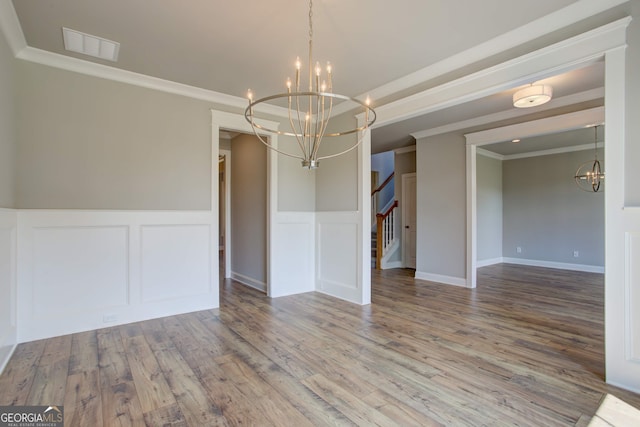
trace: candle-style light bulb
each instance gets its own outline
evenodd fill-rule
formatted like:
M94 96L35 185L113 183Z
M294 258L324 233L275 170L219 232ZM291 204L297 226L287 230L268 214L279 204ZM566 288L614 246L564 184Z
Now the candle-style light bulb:
M295 65L297 71L298 69L298 72L301 68L301 62L299 57L297 57L296 60Z
M330 62L327 62L327 64L326 69L328 74L331 74L332 72L332 66Z
M251 90L249 89L247 92L247 97L249 101L253 101L253 94Z
M325 92L326 90L326 83L324 80L321 85L321 92Z
M368 106L370 106L371 102L371 100L369 96L368 95L365 101L365 104Z
M287 78L286 83L286 85L289 92L291 90L292 82L290 78Z
M315 69L316 75L317 76L319 77L321 74L321 68L319 62L317 62L316 65Z

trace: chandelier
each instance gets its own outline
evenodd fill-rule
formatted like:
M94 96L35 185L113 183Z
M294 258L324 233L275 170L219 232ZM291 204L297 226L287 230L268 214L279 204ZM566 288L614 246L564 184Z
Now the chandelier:
M364 102L351 97L334 93L332 85L332 67L328 62L325 69L326 78L323 74L323 70L318 61L313 68L313 42L313 0L309 1L308 86L306 92L301 82L302 64L299 57L296 61L294 82L289 78L286 82L287 91L255 100L251 90L247 95L249 104L244 113L246 120L250 123L257 138L270 149L287 156L300 159L303 167L310 169L318 168L320 160L338 156L351 151L359 146L367 129L375 122L376 116L375 111L371 108L369 98ZM253 109L260 104L275 100L286 100L288 107L288 130L272 129L257 122ZM358 110L357 114L363 114L364 119L359 126L337 130L327 130L334 105L334 101L355 104L354 108ZM355 142L340 151L320 156L320 146L324 139L339 137L351 134L355 134ZM264 135L281 135L294 137L298 144L290 151L272 145L271 140Z
M605 175L601 168L597 153L597 140L598 126L594 126L594 157L595 155L594 161L590 161L582 164L580 166L575 174L575 181L579 188L585 191L592 192L597 192L601 189L601 184L604 179Z

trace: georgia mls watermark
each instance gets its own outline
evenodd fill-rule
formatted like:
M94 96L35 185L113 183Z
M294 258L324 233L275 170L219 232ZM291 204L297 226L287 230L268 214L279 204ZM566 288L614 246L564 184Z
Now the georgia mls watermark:
M0 406L0 427L63 427L64 423L64 413L63 406Z

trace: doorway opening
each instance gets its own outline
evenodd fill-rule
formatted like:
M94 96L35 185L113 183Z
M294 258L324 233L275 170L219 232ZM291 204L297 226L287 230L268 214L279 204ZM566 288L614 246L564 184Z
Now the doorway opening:
M222 130L219 137L218 205L220 256L220 278L231 279L266 293L267 289L268 206L267 199L267 158L266 148L254 135Z

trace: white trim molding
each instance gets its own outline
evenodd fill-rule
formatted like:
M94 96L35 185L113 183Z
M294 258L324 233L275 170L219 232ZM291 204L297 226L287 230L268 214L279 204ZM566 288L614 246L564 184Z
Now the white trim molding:
M376 108L377 120L373 127L379 127L478 99L505 90L585 66L601 59L605 51L616 48L625 42L626 30L631 18L627 17L555 44L497 65Z
M531 121L465 134L467 145L483 146L499 142L511 141L515 138L524 138L550 134L568 130L583 128L590 125L603 123L605 118L605 107L596 107L593 108Z
M628 0L581 0L520 27L454 55L427 67L395 80L359 96L362 100L368 95L375 99L382 99L451 72L533 40L620 5L628 2ZM381 126L385 118L381 117L378 123L374 127ZM523 81L511 87L530 82ZM346 112L337 107L337 112ZM538 80L543 77L539 77L532 80Z
M241 274L235 272L231 272L231 278L236 281L244 285L266 293L267 291L267 285L266 283Z
M0 4L0 30L4 35L11 50L14 56L16 56L27 47L27 43L21 28L19 20L12 2L10 1L2 1Z
M18 341L23 342L182 313L219 307L219 289L217 265L218 253L214 233L217 227L211 211L101 211L79 210L19 210L18 215L18 319Z
M16 210L0 208L0 293L2 297L0 304L0 375L17 347L17 330L18 328L17 317L17 232L18 218Z
M427 272L415 271L415 279L433 282L461 287L467 287L467 283L465 278L454 277L450 276L429 273Z
M566 114L487 130L473 133L465 134L467 147L466 154L467 208L467 246L466 256L467 286L471 288L476 286L477 272L477 209L476 158L477 154L487 155L494 158L499 158L493 153L488 152L478 147L494 143L507 141L517 137L528 137L549 134L561 131L580 128L595 123L603 123L605 118L605 110L603 106ZM557 150L545 150L548 152L538 152L537 155L555 154ZM521 157L520 156L500 156L499 160L504 160ZM612 162L607 158L609 166Z
M604 266L580 264L567 263L528 259L504 257L501 262L507 264L512 264L556 269L604 274L605 270Z
M511 108L511 109L466 120L420 131L411 134L416 140L442 134L448 133L501 121L521 117L531 113L525 109ZM545 111L589 101L604 98L604 87L602 87L575 94L553 99L549 102L536 108L537 112Z

